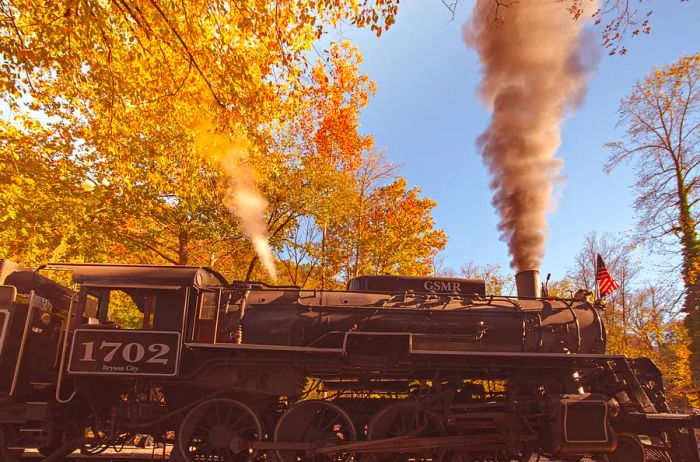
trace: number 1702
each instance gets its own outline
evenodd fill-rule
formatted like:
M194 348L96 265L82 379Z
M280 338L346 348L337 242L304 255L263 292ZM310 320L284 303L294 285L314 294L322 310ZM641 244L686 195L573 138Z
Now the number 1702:
M117 354L121 351L121 358L128 363L134 363L141 362L146 356L146 350L150 353L146 363L168 365L168 360L167 355L171 349L168 345L159 343L151 344L146 347L139 343L130 343L102 341L99 346L99 351L108 350L102 359L106 363L112 362ZM93 362L97 361L94 356L95 341L80 343L84 348L84 353L80 361Z

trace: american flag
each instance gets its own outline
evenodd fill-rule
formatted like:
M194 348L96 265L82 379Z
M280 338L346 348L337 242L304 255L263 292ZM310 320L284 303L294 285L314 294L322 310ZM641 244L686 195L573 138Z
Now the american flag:
M599 296L603 297L610 294L619 287L618 285L609 272L605 265L601 255L599 253L597 256L596 275L596 282L598 286L599 290Z

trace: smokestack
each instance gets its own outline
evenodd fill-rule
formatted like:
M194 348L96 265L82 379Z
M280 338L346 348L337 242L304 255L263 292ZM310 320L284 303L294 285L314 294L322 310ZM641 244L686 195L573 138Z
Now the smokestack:
M523 270L515 274L516 281L517 293L519 297L541 297L540 275L538 270Z

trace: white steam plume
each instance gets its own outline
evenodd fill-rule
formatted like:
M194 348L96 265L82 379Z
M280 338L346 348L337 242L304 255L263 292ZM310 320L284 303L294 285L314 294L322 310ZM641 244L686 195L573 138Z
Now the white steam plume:
M250 240L261 263L272 279L276 280L277 276L274 258L268 239L267 228L264 217L268 203L257 187L253 172L247 162L248 158L248 152L247 143L243 140L233 140L228 136L215 130L214 126L206 124L199 124L195 141L196 147L208 158L218 163L226 176L224 204L239 218L242 231Z

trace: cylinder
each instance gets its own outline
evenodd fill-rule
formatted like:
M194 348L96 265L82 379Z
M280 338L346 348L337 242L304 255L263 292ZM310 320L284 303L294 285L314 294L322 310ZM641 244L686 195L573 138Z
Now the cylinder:
M522 270L515 274L517 293L519 297L541 297L541 291L539 271L537 270Z

